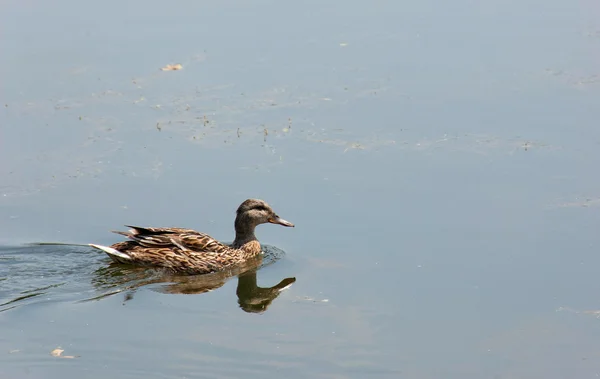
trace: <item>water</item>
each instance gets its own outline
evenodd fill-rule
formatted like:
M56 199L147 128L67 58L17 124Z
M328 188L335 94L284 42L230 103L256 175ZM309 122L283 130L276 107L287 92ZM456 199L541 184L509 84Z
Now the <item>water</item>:
M596 166L599 158L598 5L553 0L549 2L338 2L127 2L5 2L1 18L0 212L0 378L88 378L119 377L210 378L243 377L570 378L596 377L599 365L597 284L600 187ZM230 242L235 208L248 197L263 198L296 229L262 225L256 233L268 249L264 267L243 277L165 278L150 270L112 266L104 255L83 246L31 245L40 242L111 244L120 238L107 232L124 224L191 227ZM160 71L161 66L182 63L183 71ZM70 359L50 355L59 346ZM292 284L282 292L265 289Z

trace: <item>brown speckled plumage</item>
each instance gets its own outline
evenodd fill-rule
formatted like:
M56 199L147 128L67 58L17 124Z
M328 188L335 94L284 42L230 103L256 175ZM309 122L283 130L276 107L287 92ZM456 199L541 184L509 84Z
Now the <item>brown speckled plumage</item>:
M116 243L109 247L97 245L93 246L106 252L115 262L140 266L161 267L177 273L196 274L202 274L214 272L242 263L251 258L261 254L261 246L253 233L256 226L265 223L272 223L287 226L294 226L277 215L266 202L256 199L248 199L239 206L235 222L236 238L231 245L223 244L206 234L189 229L179 228L159 228L127 226L131 228L128 232L115 231L131 240Z

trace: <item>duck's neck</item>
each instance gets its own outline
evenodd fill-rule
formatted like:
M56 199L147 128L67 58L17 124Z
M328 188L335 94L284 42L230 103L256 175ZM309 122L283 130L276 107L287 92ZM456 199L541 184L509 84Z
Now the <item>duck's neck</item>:
M258 241L254 233L256 225L247 218L238 216L235 221L235 230L236 234L234 242L232 244L233 247L238 248L242 247L245 244L252 241Z

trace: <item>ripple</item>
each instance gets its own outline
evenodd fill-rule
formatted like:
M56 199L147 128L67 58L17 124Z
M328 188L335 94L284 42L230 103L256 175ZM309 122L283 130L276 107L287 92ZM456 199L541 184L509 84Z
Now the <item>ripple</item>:
M3 284L0 293L0 313L16 307L40 302L57 301L87 302L100 300L124 292L127 300L131 299L136 290L147 285L151 290L162 293L198 294L215 290L232 278L252 270L257 271L276 262L285 255L284 251L272 245L263 245L263 256L256 261L226 271L197 276L165 275L164 271L156 269L114 264L104 255L86 246L62 244L32 244L21 246L0 246L0 250L3 254L0 258L0 280Z

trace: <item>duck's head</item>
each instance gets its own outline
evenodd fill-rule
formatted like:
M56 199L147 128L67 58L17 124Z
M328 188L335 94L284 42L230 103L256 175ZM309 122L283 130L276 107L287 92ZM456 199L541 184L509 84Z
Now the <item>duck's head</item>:
M265 201L258 199L247 199L238 207L236 220L235 222L236 230L252 228L260 224L268 223L277 224L288 227L293 227L295 225L279 217Z

